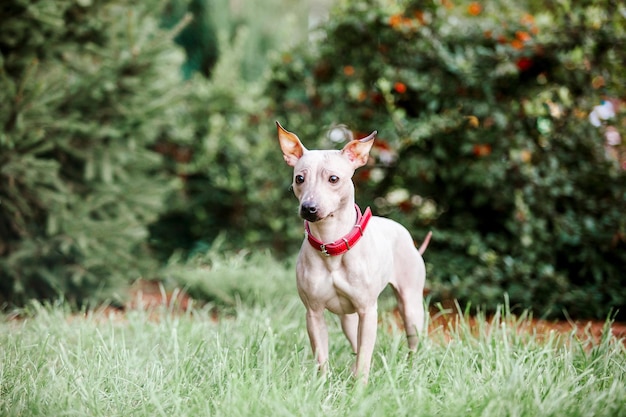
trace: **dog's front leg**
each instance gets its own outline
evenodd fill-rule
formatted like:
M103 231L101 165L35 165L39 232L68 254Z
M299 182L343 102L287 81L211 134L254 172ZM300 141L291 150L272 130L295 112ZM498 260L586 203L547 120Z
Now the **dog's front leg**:
M324 316L324 310L317 310L307 309L306 316L306 321L307 329L313 353L318 363L319 370L323 374L326 372L328 359L328 332Z
M353 313L351 314L347 314L341 315L341 323L342 329L350 344L355 354L358 352L358 332L359 318L357 313Z
M371 364L372 356L377 334L377 322L378 316L376 303L374 305L359 313L358 342L358 348L356 366L356 372L355 376L361 378L364 383L367 383Z

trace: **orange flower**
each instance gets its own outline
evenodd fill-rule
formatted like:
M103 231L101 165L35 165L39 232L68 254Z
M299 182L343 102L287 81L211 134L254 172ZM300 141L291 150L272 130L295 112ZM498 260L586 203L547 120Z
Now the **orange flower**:
M410 28L414 26L414 22L411 18L405 17L402 22L402 24L406 27Z
M535 35L538 33L538 29L536 25L535 24L535 20L533 16L527 13L522 16L520 20L520 23L529 27L530 32Z
M407 90L407 88L405 84L401 82L396 82L394 85L394 89L397 93L402 94L406 92Z
M354 75L355 71L354 67L350 65L346 65L348 66L344 66L343 71L346 76L350 76Z
M471 116L466 116L466 118L468 121L469 126L475 128L479 127L480 123L479 118L473 115L469 115Z
M521 23L529 26L534 24L534 17L530 14L526 13L521 17L520 22Z
M395 29L401 26L403 22L404 19L402 15L400 14L394 14L396 15L392 15L389 19L389 25L393 28Z
M531 40L532 39L531 35L527 32L523 31L517 31L515 34L516 39L517 39L522 42L527 42Z
M401 14L395 14L389 17L389 24L393 29L398 30L414 30L421 24L423 25L427 23L426 18L423 12L417 11L414 14L414 18L408 17Z
M484 157L490 155L492 150L491 145L487 144L475 144L473 147L473 154L478 157Z
M424 12L418 10L414 12L414 16L415 18L420 24L425 25L426 23Z
M482 11L482 6L477 2L473 2L469 4L468 9L467 9L469 14L473 16L478 16Z
M519 50L523 48L524 46L523 42L517 39L515 39L511 41L511 46L515 49Z

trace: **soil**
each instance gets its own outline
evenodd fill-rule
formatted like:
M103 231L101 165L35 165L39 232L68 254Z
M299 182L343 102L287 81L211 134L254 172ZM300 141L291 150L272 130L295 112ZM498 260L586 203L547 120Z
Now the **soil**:
M124 321L126 312L130 310L141 309L153 312L155 320L162 312L164 307L174 314L180 314L191 308L194 302L188 295L181 291L165 292L157 282L139 281L132 287L130 300L123 309L108 307L104 309L107 317L113 315ZM580 340L598 343L601 339L606 327L606 322L597 320L549 320L530 318L512 324L516 326L519 332L526 332L530 335L549 337L554 332L568 337L573 335ZM449 339L449 331L460 325L469 326L470 331L474 332L478 331L477 319L473 317L463 318L457 313L455 308L449 308L443 312L435 308L431 308L430 314L429 335L442 334L445 339ZM610 325L610 330L616 338L620 339L626 345L626 322L615 322ZM399 312L396 310L392 312L393 320L398 327L403 327ZM501 319L496 320L492 317L487 320L489 326L507 324ZM212 319L219 320L219 313L215 312Z
M626 345L626 323L614 322L608 327L606 321L592 320L550 320L531 318L520 320L516 317L511 317L510 326L516 328L518 333L524 333L542 338L548 338L554 333L567 337L572 336L582 342L590 342L595 345L601 341L604 331L608 328L614 336ZM446 335L447 330L461 325L468 326L473 333L478 332L479 328L478 322L475 317L464 318L456 313L442 314L437 310L432 310L429 334L436 334L440 332ZM507 320L492 317L487 317L487 327L507 325Z

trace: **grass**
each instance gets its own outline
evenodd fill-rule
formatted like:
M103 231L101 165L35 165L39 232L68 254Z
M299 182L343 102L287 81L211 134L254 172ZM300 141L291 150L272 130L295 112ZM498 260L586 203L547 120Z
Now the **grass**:
M536 334L527 330L527 319L510 317L505 309L493 318L478 317L472 324L462 318L458 326L429 331L413 357L407 358L405 342L392 314L383 310L370 382L365 387L351 378L349 370L353 357L335 319L331 315L331 373L324 378L317 375L306 336L303 307L297 298L291 272L282 267L271 267L262 278L250 275L249 280L269 280L266 293L256 281L253 300L238 301L233 314L216 320L207 307L176 314L165 306L157 313L135 309L121 316L96 311L76 316L65 305L47 306L33 304L19 321L6 317L0 322L0 415L5 416L374 416L626 416L626 357L624 345L608 333L600 341L580 340L571 335L558 333ZM244 265L244 269L255 271L257 266Z

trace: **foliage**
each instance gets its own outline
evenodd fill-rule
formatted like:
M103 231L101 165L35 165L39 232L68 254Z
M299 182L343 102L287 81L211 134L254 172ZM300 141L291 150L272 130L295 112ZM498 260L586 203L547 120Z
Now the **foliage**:
M349 368L354 358L337 322L329 326L332 355L331 371L325 378L319 377L307 341L303 308L294 293L284 301L254 307L241 305L236 316L216 320L204 310L183 313L131 311L124 317L89 311L80 317L67 315L65 307L30 306L31 316L23 321L0 319L0 380L2 384L0 414L7 417L68 415L105 416L153 416L157 415L194 416L300 416L307 415L344 416L483 416L618 416L626 413L625 346L607 331L599 344L566 335L529 333L527 318L511 319L505 310L491 321L479 316L472 327L463 319L447 331L436 330L421 340L418 351L407 359L403 333L393 330L393 315L385 315L378 336L369 386L361 386L350 377ZM284 293L275 294L282 300Z
M151 228L151 243L165 260L178 248L189 254L204 253L219 235L226 235L223 249L235 251L244 247L251 250L270 246L275 238L276 246L281 245L287 224L293 224L288 214L296 205L289 197L289 176L276 176L274 167L281 162L275 139L274 124L258 122L258 112L262 112L268 104L251 85L238 83L238 75L230 70L230 63L222 57L209 81L196 77L186 101L185 123L188 141L165 144L173 171L183 179L183 189L171 195L169 210ZM289 237L302 236L294 230Z
M271 100L263 93L264 73L270 53L290 45L283 38L294 40L302 37L304 31L298 26L293 11L282 14L283 22L270 33L269 27L276 11L286 4L283 0L279 0L264 4L253 2L235 15L215 22L220 54L209 79L197 75L187 81L184 108L179 123L181 135L186 139L177 141L166 140L159 144L160 151L168 156L171 171L183 179L183 189L171 195L169 211L152 226L152 244L164 261L177 250L182 249L185 254L204 253L218 236L224 235L223 249L228 250L267 248L271 246L283 253L287 250L285 242L292 243L302 237L300 228L293 227L296 204L289 192L290 176L287 170L280 174L275 169L283 164L277 143ZM216 8L215 20L224 14L223 8ZM262 45L257 45L260 39L265 39Z
M294 296L297 292L293 275L294 265L287 266L282 262L276 260L266 251L254 253L243 251L236 253L231 253L222 249L223 245L218 237L218 242L214 242L210 250L204 253L196 253L188 258L183 257L179 252L170 259L162 274L167 285L184 288L185 292L194 299L208 301L213 305L221 309L233 310L241 304L248 306L261 305L270 305L281 301L281 296L290 294Z
M193 18L174 40L185 49L186 55L183 71L185 78L190 78L196 71L209 78L221 52L228 55L232 47L237 46L242 57L231 70L240 75L242 81L253 82L259 79L267 69L269 56L272 52L293 44L304 39L306 31L306 9L287 0L273 0L261 2L250 0L234 2L227 0L170 0L165 11L163 21L167 27L175 26L188 12ZM278 24L276 16L281 16Z
M119 287L143 275L154 273L155 262L146 252L147 226L164 208L164 196L175 188L175 181L164 173L162 158L152 148L159 138L176 135L174 105L180 98L178 70L182 56L171 44L171 35L160 31L154 13L160 5L159 1L58 1L11 0L0 5L0 191L0 304L19 304L30 298L55 298L60 294L78 303L111 297Z
M429 281L435 297L456 297L493 308L506 290L513 305L532 307L541 314L559 314L566 309L571 315L601 317L626 303L623 275L626 262L626 175L618 160L623 147L603 149L608 122L621 136L626 133L624 106L618 107L615 116L596 128L587 117L602 100L624 100L625 19L613 18L626 12L622 4L615 1L507 1L462 2L414 0L397 3L373 0L343 1L324 30L325 39L317 48L303 47L284 54L275 66L267 93L276 99L278 119L313 147L310 137L341 123L350 126L358 138L377 128L379 134L372 164L357 173L357 198L407 225L418 239L433 228L435 237L426 256L429 266ZM333 146L331 140L316 141L318 146Z
M174 39L176 43L184 48L186 54L186 58L182 68L184 78L189 79L196 71L207 77L210 75L219 55L217 36L211 5L214 1L204 0L192 0L188 1L178 0L169 0L163 14L163 24L169 28L175 27L189 13L191 20Z

